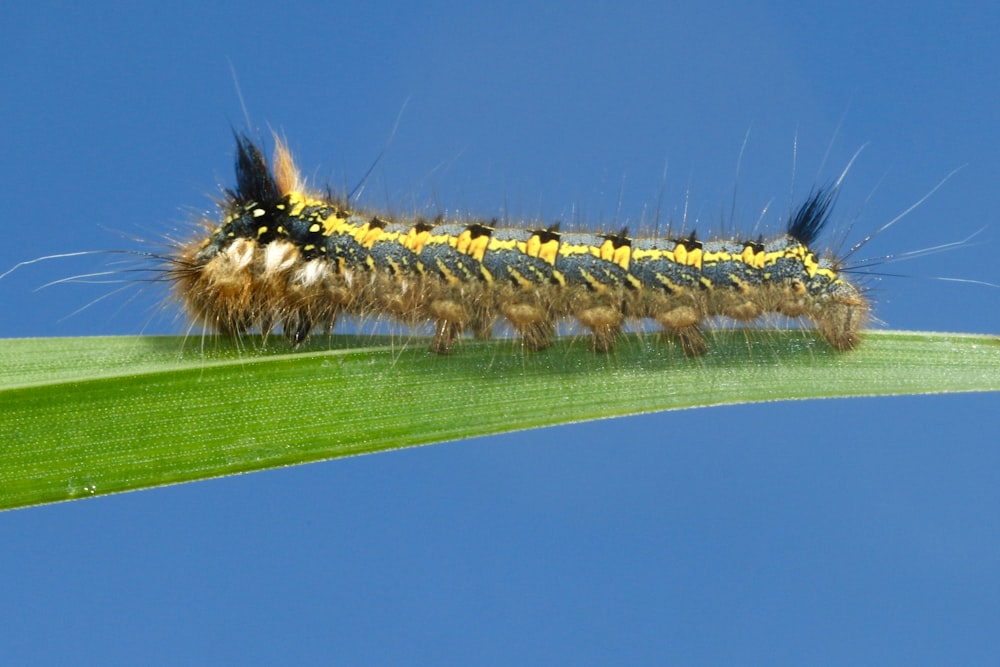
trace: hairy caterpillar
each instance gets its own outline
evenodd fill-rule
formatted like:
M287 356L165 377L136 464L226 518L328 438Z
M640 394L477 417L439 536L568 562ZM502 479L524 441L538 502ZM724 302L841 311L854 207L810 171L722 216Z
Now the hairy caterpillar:
M627 228L615 233L563 232L557 224L542 228L502 227L494 220L425 218L397 219L353 209L348 199L308 191L286 145L278 139L272 168L257 145L245 136L237 136L236 189L226 191L221 222L204 220L208 234L181 246L169 260L168 274L176 294L194 320L223 333L270 332L279 326L293 342L300 342L316 329L330 331L340 314L384 315L410 325L434 322L433 352L451 353L455 339L467 331L480 338L490 337L495 323L504 318L520 336L526 349L539 350L549 346L560 320L571 318L590 331L593 350L607 352L628 321L653 320L690 355L702 354L707 347L700 327L709 318L720 316L747 322L770 312L810 320L833 349L848 350L859 344L859 331L868 320L870 306L861 289L847 280L837 258L818 255L810 248L828 221L837 187L816 189L790 217L784 235L765 240L700 240L692 233L679 238L630 238Z

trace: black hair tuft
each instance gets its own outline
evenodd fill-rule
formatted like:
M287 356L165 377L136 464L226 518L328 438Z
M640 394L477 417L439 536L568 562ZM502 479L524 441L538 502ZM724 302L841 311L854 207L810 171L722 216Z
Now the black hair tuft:
M258 146L246 136L234 133L237 144L237 153L235 166L237 187L235 191L227 191L233 201L243 204L254 203L265 205L280 200L281 196L280 190L263 154Z
M815 189L790 219L787 230L787 234L806 246L810 248L820 234L827 223L832 206L836 197L837 191L835 186Z

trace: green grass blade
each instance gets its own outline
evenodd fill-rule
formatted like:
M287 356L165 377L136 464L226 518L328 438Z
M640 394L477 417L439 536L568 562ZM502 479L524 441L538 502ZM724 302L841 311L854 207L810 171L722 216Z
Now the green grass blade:
M810 332L737 330L715 332L708 355L693 360L651 338L630 337L611 355L593 354L582 341L564 340L541 354L521 354L513 341L467 342L451 358L430 355L421 342L339 336L299 351L248 352L222 340L157 337L0 340L0 510L441 441L570 422L666 410L731 403L827 397L1000 390L1000 339L994 337L903 332L869 332L858 351L835 354Z

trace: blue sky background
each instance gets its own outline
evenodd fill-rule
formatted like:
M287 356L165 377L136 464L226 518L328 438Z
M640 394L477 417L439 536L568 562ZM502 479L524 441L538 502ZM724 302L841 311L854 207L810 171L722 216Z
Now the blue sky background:
M998 397L973 395L772 404L652 415L480 439L0 514L0 653L8 664L540 664L995 664L1000 652L1000 455L995 428ZM648 221L661 196L667 218L687 209L710 229L729 219L736 190L734 228L749 229L767 204L773 223L815 183L834 179L862 145L838 202L837 221L855 242L921 198L953 169L965 166L923 205L861 251L867 257L925 248L985 230L962 250L887 267L908 276L875 283L878 316L893 328L998 333L998 290L920 277L943 276L996 282L994 249L1000 240L995 191L1000 175L999 6L984 1L945 8L937 3L519 3L391 3L370 1L330 4L200 3L7 3L0 13L0 114L6 206L0 269L42 254L136 245L128 238L175 234L231 180L232 127L247 129L229 63L235 68L255 133L284 132L306 172L339 188L354 186L384 145L404 103L409 100L392 143L369 182L365 202L406 211L445 209L603 224ZM179 333L184 326L170 317L152 318L158 295L110 298L71 318L65 316L107 291L91 284L32 290L50 280L94 268L94 261L66 261L27 267L3 279L0 336Z

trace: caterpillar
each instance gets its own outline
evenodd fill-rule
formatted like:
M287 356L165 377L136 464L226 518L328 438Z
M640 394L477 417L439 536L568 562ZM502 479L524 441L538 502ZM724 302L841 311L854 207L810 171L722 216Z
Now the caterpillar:
M679 237L633 238L626 227L614 233L563 232L558 224L535 228L501 225L497 220L416 217L399 219L354 208L348 198L308 190L285 142L277 138L273 166L248 136L236 134L236 187L225 191L220 220L202 220L203 233L178 247L166 270L175 294L195 322L229 335L280 330L296 345L318 330L331 331L341 315L383 315L410 326L433 323L432 352L448 355L461 335L489 338L497 321L506 320L529 351L550 346L560 321L573 320L588 331L593 350L608 353L628 322L652 320L691 357L706 352L703 324L714 316L749 322L769 313L809 320L834 350L854 349L871 309L863 290L848 280L837 257L818 255L811 248L829 220L837 186L816 188L790 216L784 234L773 238L701 240L692 232Z

